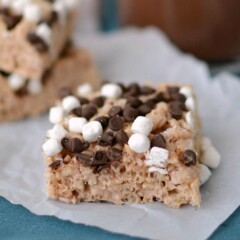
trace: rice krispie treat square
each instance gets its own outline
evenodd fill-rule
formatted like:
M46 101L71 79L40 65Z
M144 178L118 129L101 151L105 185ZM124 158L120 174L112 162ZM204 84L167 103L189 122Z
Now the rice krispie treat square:
M78 7L79 0L55 0L51 1L47 0L0 0L0 69L7 72L13 72L30 79L39 80L42 78L45 71L49 69L59 56L66 43L72 34Z
M199 160L201 152L201 131L195 95L191 86L185 86L161 84L157 87L133 85L126 86L119 84L107 83L101 87L100 91L95 92L85 85L78 87L77 95L69 95L59 101L57 105L50 110L49 120L55 125L47 133L47 139L43 146L45 157L48 198L70 203L105 201L117 204L130 203L147 203L157 201L162 202L169 206L177 208L187 203L193 206L199 206L201 200L199 188L200 184L200 167Z
M94 64L93 63L90 55L87 51L77 48L71 47L66 50L59 59L53 66L50 71L46 71L41 81L37 80L31 80L24 78L17 74L0 71L0 122L2 122L19 119L24 117L37 115L49 109L56 101L59 97L59 88L61 91L61 96L65 96L71 93L75 93L78 85L85 83L91 84L92 87L97 89L101 83L100 78Z

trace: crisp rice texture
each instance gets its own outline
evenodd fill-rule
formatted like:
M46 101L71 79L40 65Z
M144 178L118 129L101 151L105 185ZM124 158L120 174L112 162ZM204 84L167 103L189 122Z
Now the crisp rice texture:
M196 153L199 159L201 154L200 150L201 140L200 123L197 111L193 113L195 124L193 129L184 119L176 120L170 117L168 104L160 101L150 113L145 115L153 121L153 130L149 137L151 140L153 134L160 133L166 138L166 148L169 152L169 157L166 163L166 167L168 174L164 175L158 172L149 172L145 162L147 153L138 154L132 151L126 143L122 148L120 145L113 146L122 149L122 158L118 161L112 161L109 166L98 172L94 172L91 167L83 165L76 157L66 153L65 150L58 154L52 157L45 156L47 187L48 197L52 199L58 200L69 203L105 201L117 204L130 203L147 203L155 201L162 202L171 207L178 208L185 204L189 204L193 206L199 206L201 200L199 188L200 184L199 179L199 163L193 166L185 166L180 160L182 152L187 149L193 149ZM126 103L126 99L121 99L113 100L107 99L104 105L92 119L107 114L112 105L124 106ZM97 150L105 150L109 147L102 147L92 142L86 153L91 153ZM124 122L124 131L130 136L132 123ZM57 161L62 158L58 167L54 169L48 166ZM78 134L69 133L68 138L78 137L82 140L82 135ZM166 85L162 84L157 87L157 91L166 90ZM95 93L87 97L90 99L100 94ZM66 123L62 121L62 125L67 129ZM142 100L148 97L141 97Z
M58 98L59 93L59 89L63 87L67 87L71 90L75 90L79 84L87 82L91 83L95 88L98 88L100 84L100 79L97 71L92 61L90 54L86 51L82 49L74 48L69 48L63 56L57 61L44 81L43 87L41 91L36 95L27 94L22 96L17 95L9 86L5 77L0 76L0 122L15 120L25 117L38 115L45 111L55 103Z

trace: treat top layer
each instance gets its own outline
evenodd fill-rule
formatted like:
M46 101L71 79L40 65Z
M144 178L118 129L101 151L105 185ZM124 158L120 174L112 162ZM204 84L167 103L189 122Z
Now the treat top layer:
M86 166L93 168L95 172L99 172L113 161L119 161L122 157L123 153L127 148L128 153L138 154L144 156L145 162L149 172L158 172L162 174L167 174L166 165L174 142L168 142L168 138L169 134L173 135L172 131L179 126L179 133L184 140L184 144L177 152L182 165L186 167L196 166L197 162L197 156L194 149L194 119L196 106L192 89L188 86L169 86L161 85L156 88L149 86L141 86L135 83L126 86L121 84L106 83L98 92L93 92L91 86L87 84L78 87L77 92L77 96L66 90L61 92L61 100L56 107L53 107L50 111L49 119L55 126L47 133L47 140L43 147L45 154L50 157L60 154L62 158L67 154L76 158Z

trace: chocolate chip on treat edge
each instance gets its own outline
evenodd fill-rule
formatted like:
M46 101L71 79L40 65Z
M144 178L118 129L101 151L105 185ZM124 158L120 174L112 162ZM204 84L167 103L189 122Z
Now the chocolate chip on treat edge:
M140 94L143 95L149 95L153 94L156 90L148 86L144 86L140 88Z
M61 164L61 161L59 160L54 161L51 165L50 163L49 167L53 170L57 170Z
M86 150L91 145L88 142L82 141L78 138L68 139L69 138L65 138L63 139L62 139L61 143L63 147L64 148L70 152L73 153L80 153Z
M172 93L170 97L172 101L178 101L184 103L185 103L186 99L186 98L183 94L179 93L174 93L173 95Z
M170 110L169 110L172 117L173 118L177 120L181 119L183 114L183 111L180 107L178 103L174 102L169 106L170 108Z
M153 147L166 148L166 141L162 134L157 134L153 136L151 140L151 147Z
M197 161L197 157L195 152L189 149L185 151L183 155L183 161L184 165L189 167L192 166L196 165Z

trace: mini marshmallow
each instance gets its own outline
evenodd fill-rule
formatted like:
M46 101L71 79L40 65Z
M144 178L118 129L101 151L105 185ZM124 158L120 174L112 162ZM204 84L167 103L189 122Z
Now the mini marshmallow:
M128 144L129 146L134 152L139 153L143 153L147 151L150 147L150 142L147 136L139 133L136 133L132 135L131 136L128 141Z
M166 169L154 167L150 167L148 170L148 172L158 172L164 175L168 174L168 171Z
M102 86L101 91L101 95L107 98L117 99L118 98L122 95L122 90L120 86L116 84L104 84L106 85Z
M57 0L59 1L55 1L53 5L53 10L57 12L59 16L60 20L60 22L63 26L64 25L66 21L66 17L67 13L66 8L64 2Z
M138 116L134 121L132 125L131 129L133 133L140 133L145 135L149 135L149 134L152 130L153 126L153 122L149 118L141 116Z
M202 140L202 147L201 145L202 149L203 150L209 149L207 148L213 145L212 144L211 140L207 137L203 137Z
M199 164L200 174L200 184L203 185L206 181L207 183L207 181L210 177L211 176L211 172L208 167L202 164Z
M86 84L80 85L77 89L77 95L80 96L85 96L93 92L93 89L91 85L87 83Z
M221 159L221 157L219 153L214 147L209 140L206 144L206 139L205 142L202 148L203 152L202 153L201 162L211 168L213 168L213 169L218 167L220 163Z
M35 34L40 37L48 46L50 46L52 41L52 31L50 27L45 23L41 23L41 24L37 26Z
M27 80L23 77L17 74L11 74L8 78L8 82L11 88L16 91L20 89L25 85L26 81Z
M147 160L145 162L146 165L149 166L154 166L165 167L167 159L168 159L169 155L169 151L163 148L156 147L152 147L154 148L151 148L149 155L147 156Z
M74 109L80 107L80 102L76 97L72 96L68 96L64 98L63 97L62 103L63 109L68 112L70 112Z
M186 98L193 97L193 90L189 87L182 87L181 89L180 87L179 93L183 94Z
M102 125L97 121L90 121L82 127L82 132L83 138L84 140L89 142L93 142L97 141L98 137L102 135L103 131Z
M47 136L52 139L56 139L56 140L60 141L65 137L66 137L68 133L63 127L64 126L62 126L58 124L56 124L53 128L48 131Z
M24 8L24 10L23 15L26 20L37 23L38 22L40 21L42 17L42 13L41 9L38 5L34 4L30 4L28 5Z
M185 116L185 121L186 119L187 124L189 124L191 128L193 128L195 124L193 115L191 111L188 111Z
M35 79L28 81L27 89L30 94L34 95L40 93L42 89L42 84L41 80Z
M24 10L27 5L31 3L31 0L14 0L16 1L11 1L12 3L11 2L11 7L15 13L19 14L23 14Z
M82 129L85 124L87 123L87 119L82 117L73 117L69 119L69 131L75 133L82 133Z
M49 112L49 120L51 123L56 124L62 121L64 117L64 112L62 108L63 107L52 107Z
M54 139L50 139L48 140L44 143L42 147L44 152L47 156L54 156L56 154L60 153L62 150L62 146L60 142L58 140Z
M191 111L195 111L195 101L193 97L188 97L186 100L185 104L188 110L189 109Z

